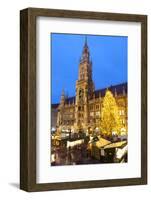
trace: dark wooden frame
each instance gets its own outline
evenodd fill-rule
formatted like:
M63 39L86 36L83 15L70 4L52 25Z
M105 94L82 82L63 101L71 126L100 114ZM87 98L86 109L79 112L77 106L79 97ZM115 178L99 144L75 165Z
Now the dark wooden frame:
M143 184L147 184L147 16L145 15L126 14L108 13L97 12L77 11L47 9L33 8L28 8L20 11L20 17L20 188L26 191L38 191L55 190L70 189L93 188L113 186L138 185ZM52 17L71 18L97 20L123 21L134 22L141 22L141 178L114 179L112 180L94 180L73 182L57 183L51 183L37 184L36 181L36 18L39 16Z

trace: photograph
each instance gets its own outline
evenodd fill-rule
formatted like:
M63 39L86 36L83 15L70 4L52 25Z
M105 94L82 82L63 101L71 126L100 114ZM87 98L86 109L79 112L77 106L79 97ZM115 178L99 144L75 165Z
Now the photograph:
M122 13L83 11L40 8L27 8L20 11L20 120L20 189L30 192L92 188L113 187L137 185L147 185L147 15Z
M127 78L128 74L128 60L128 56L127 52L128 48L128 36L122 36L94 35L82 34L50 33L50 45L51 51L50 55L51 81L51 95L50 99L51 103L51 108L50 112L51 118L51 131L50 136L51 140L50 155L50 165L53 166L78 165L87 164L122 163L128 162L128 82Z

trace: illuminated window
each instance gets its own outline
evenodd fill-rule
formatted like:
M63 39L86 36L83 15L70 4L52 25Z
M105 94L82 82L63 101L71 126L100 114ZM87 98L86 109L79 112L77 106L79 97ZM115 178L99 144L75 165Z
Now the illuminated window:
M83 73L80 75L81 79L84 79L84 74Z
M90 105L90 110L93 110L93 105Z
M125 114L123 109L122 111L122 115L124 115Z
M96 119L96 123L99 123L100 121L100 119Z
M120 115L124 115L125 114L124 110L120 110L119 113Z
M94 116L94 112L90 112L90 116Z
M100 112L96 112L96 116L100 116Z
M99 110L99 107L101 106L97 105L96 106L96 110Z

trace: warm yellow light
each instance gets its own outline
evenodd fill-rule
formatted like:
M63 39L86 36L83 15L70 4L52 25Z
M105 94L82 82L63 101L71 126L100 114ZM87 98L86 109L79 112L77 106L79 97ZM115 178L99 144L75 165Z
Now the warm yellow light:
M111 91L107 90L103 101L102 107L101 118L101 122L100 126L101 132L105 135L112 136L113 133L120 134L121 126L119 112L118 107L116 103L116 101Z

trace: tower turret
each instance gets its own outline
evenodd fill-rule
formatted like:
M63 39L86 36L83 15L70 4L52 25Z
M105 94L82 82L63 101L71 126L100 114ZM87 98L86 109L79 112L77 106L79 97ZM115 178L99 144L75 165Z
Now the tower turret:
M64 88L62 91L60 103L62 105L64 105L65 101L65 95Z

